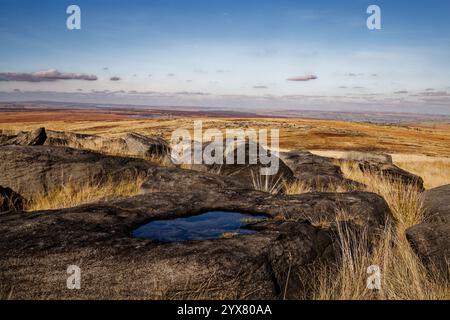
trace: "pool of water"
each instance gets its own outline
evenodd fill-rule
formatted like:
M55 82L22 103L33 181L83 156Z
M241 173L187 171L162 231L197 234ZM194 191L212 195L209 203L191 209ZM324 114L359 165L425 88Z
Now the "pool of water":
M194 240L201 240L216 239L232 235L231 236L252 234L256 232L245 228L248 224L263 219L267 217L239 213L235 212L215 211L205 213L188 217L177 218L169 220L161 220L153 221L139 227L132 232L132 236L138 238L149 239L164 242L176 242Z

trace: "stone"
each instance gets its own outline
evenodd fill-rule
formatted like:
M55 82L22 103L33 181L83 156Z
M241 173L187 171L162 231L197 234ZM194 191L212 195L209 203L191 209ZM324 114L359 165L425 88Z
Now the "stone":
M344 189L354 189L361 188L362 185L354 181L345 178L339 166L336 165L328 158L315 155L307 151L292 151L280 153L280 157L292 171L295 178L304 183L313 190L317 190L331 188L340 186Z
M252 141L246 140L245 142L241 142L240 145L245 151L245 164L238 164L237 152L238 146L235 146L229 153L234 152L233 163L226 163L227 154L224 152L223 161L222 159L223 164L208 164L204 163L200 164L192 164L189 168L196 171L213 173L219 175L230 177L249 187L263 185L266 178L266 176L271 185L277 184L282 187L284 181L291 181L293 178L293 174L289 167L274 154L264 149L264 147L257 143ZM278 169L275 174L264 176L261 170L270 166L262 163L258 151L260 149L259 153L263 153L273 157L273 162L278 162ZM210 144L203 144L202 149L203 151ZM257 150L256 154L252 154L252 149ZM254 162L250 160L254 158Z
M361 171L370 173L376 176L387 178L396 181L400 182L404 184L409 185L416 187L420 191L424 191L424 183L422 178L398 167L395 165L387 163L383 163L366 161L357 162Z
M80 185L100 183L109 180L116 181L128 179L135 179L139 175L145 175L148 168L152 167L152 164L144 160L104 155L89 151L61 147L39 146L5 146L0 148L0 185L11 188L27 199L41 196L70 183Z
M134 154L151 157L152 156L165 156L170 155L171 149L168 143L161 137L150 137L144 136L140 134L134 133L129 133L123 138L126 144L128 153Z
M19 133L15 136L3 142L2 145L15 145L32 146L36 146L43 145L45 142L47 137L46 133L45 128L40 128L27 132L21 132Z
M197 172L189 170L185 170L176 168L152 167L147 170L147 179L141 187L140 193L143 194L157 192L196 192L201 191L205 192L214 191L214 192L222 190L231 189L235 190L242 189L252 189L251 186L241 183L235 179L206 172Z
M304 294L303 290L313 278L300 276L302 271L317 263L334 263L336 257L333 235L328 229L312 223L317 215L335 222L337 205L348 210L348 219L380 230L390 213L384 200L373 194L362 193L342 194L309 194L294 196L273 195L256 191L232 190L221 190L217 192L157 192L124 199L88 204L73 208L24 214L12 213L0 216L0 268L2 272L2 288L14 287L14 298L22 299L39 297L65 299L71 298L96 299L118 298L137 299L295 299ZM164 243L130 237L133 229L152 220L173 218L192 215L213 210L250 213L267 216L269 220L249 226L258 232L253 234L213 240ZM67 277L66 270L68 265L78 265L82 272L82 290L69 290L64 286Z
M429 190L424 193L424 208L427 218L424 223L409 228L406 232L407 237L413 248L430 269L432 271L438 270L445 276L450 277L450 185L444 186Z
M57 131L52 131L48 130L48 138L45 144L51 146L66 146L75 148L92 150L106 153L139 157L166 157L170 160L170 146L161 136L149 137L136 133L129 133L122 137L103 137L96 135L83 134Z

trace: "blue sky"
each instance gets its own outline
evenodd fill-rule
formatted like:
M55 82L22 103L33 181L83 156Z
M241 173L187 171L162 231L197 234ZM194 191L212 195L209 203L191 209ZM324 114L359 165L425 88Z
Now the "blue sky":
M358 110L411 112L450 113L450 2L441 0L395 1L344 0L340 1L284 0L225 0L69 1L34 1L0 0L0 77L10 81L0 81L0 100L45 98L52 99L168 105L199 105L224 107L275 108L280 107L332 110ZM367 8L371 4L379 5L382 13L382 30L371 31L366 28ZM81 7L81 30L67 30L66 25L66 9L71 3ZM47 70L70 76L56 81L23 81L24 75ZM94 75L97 81L84 80L82 75ZM288 81L293 78L312 79L308 81Z

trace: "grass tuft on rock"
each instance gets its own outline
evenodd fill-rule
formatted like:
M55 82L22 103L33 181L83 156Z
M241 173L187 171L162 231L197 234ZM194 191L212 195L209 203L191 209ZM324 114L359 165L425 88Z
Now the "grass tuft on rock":
M141 186L145 182L145 177L138 177L132 180L126 179L119 181L115 181L111 178L109 178L104 182L98 182L92 181L82 184L74 182L64 185L57 189L51 191L45 195L30 200L25 207L26 211L33 211L59 209L73 207L84 204L99 201L107 201L116 198L134 196L138 194Z

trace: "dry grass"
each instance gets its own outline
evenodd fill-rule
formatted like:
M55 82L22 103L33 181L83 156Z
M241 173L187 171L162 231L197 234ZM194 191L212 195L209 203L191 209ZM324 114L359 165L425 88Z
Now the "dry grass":
M86 139L80 143L75 144L68 142L70 143L66 146L71 148L92 151L103 154L113 156L141 159L151 162L153 164L160 166L166 166L170 162L166 156L162 154L147 155L141 154L131 153L122 147L118 143L114 144L109 141L106 143L101 139Z
M324 268L319 271L316 280L316 286L312 298L320 300L435 300L450 299L450 282L436 272L429 272L415 254L403 234L399 234L396 228L389 224L371 251L367 248L368 236L367 231L362 234L355 234L344 224L338 224L337 236L340 240L340 249L342 257L338 265L333 268ZM379 290L367 288L367 280L370 275L368 271L369 266L379 266L381 281Z
M355 190L349 186L345 186L337 184L331 183L323 184L318 181L316 182L314 188L309 184L301 180L297 180L292 182L284 182L284 188L285 194L290 195L296 195L306 193L314 192L337 193L343 193Z
M421 154L407 154L393 153L391 154L394 164L407 171L415 174L423 178L424 182L424 186L426 189L430 189L450 184L450 158L441 156L429 156ZM345 159L349 152L345 151L330 150L326 151L322 150L311 150L312 153L321 156L339 159ZM448 143L450 147L450 140Z
M256 190L266 192L272 194L277 194L283 189L284 185L284 180L282 176L266 175L262 175L251 171L252 181L253 188Z
M433 161L407 161L400 159L395 161L396 165L405 170L415 174L422 177L424 181L424 185L426 189L430 189L435 188L441 186L450 184L450 159L437 159Z
M340 251L342 258L338 266L321 270L317 278L317 285L314 291L313 298L339 300L344 299L367 300L379 299L394 300L412 299L423 300L450 299L450 281L436 271L429 271L413 251L405 236L405 230L411 226L421 223L425 218L422 208L422 196L416 185L405 185L396 180L381 176L377 176L367 172L363 173L358 167L345 163L341 167L346 177L365 184L368 191L379 194L386 200L393 214L393 221L387 221L385 230L370 250L368 243L369 235L366 230L362 234L355 234L344 224L337 223L337 237L340 241ZM367 289L368 267L373 265L379 266L381 270L381 290L376 290Z
M143 177L139 177L134 180L125 180L118 182L108 178L106 182L94 182L92 181L84 184L70 183L52 191L41 197L30 200L26 207L26 211L48 210L65 208L77 206L83 204L104 200L104 201L119 197L127 197L137 195L145 179Z
M413 184L405 184L400 181L387 176L379 175L368 172L362 172L357 165L347 162L341 163L341 170L346 178L359 182L366 185L366 191L376 193L385 199L391 210L398 227L405 229L422 222L424 218L422 203L423 201L421 192L417 185Z
M328 120L302 119L292 118L288 119L266 118L231 118L191 117L187 115L181 118L137 119L122 115L106 115L98 111L84 112L81 116L72 110L52 112L46 116L45 111L27 112L6 112L0 113L0 127L9 130L22 130L26 131L44 126L48 129L101 135L110 137L119 136L125 133L134 132L146 135L162 135L169 140L171 133L178 128L185 128L192 131L194 120L202 119L204 130L215 128L221 130L237 128L270 129L275 128L280 129L280 147L286 149L361 151L377 151L389 153L421 154L450 157L450 125L440 125L432 129L418 125L389 125Z

